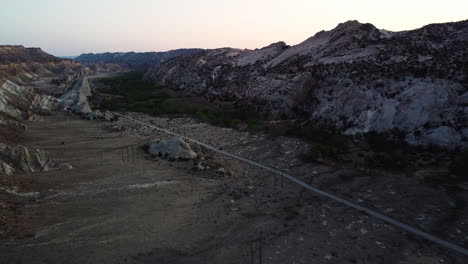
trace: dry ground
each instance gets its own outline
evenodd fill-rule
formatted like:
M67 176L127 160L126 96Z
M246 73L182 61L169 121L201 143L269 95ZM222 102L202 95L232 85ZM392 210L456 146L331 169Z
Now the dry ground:
M112 124L95 121L87 121L60 113L44 117L44 121L30 123L24 141L27 146L45 149L52 158L74 165L72 170L39 173L19 176L29 182L25 190L41 192L39 198L30 200L21 208L16 225L20 232L3 241L0 250L0 263L252 263L260 263L260 240L262 263L465 263L465 257L409 235L370 217L326 199L310 194L287 182L282 187L279 179L275 188L272 176L261 170L224 158L195 146L196 150L213 169L206 171L194 171L192 161L176 162L150 159L141 147L151 139L166 136L122 121L127 130L120 132L108 129ZM177 127L188 134L194 133L209 142L218 144L225 149L266 162L286 163L277 159L284 158L285 140L293 145L292 139L279 139L275 141L256 135L213 127L177 119L154 119L159 124L166 123L173 127L181 121L190 125ZM348 194L355 192L368 203L376 200L385 205L385 195L369 195L374 180L381 189L391 183L345 170L339 170L317 165L299 165L291 152L287 169L292 173L309 175L314 183ZM417 198L409 197L387 197L397 212ZM445 196L428 201L430 208L441 206L441 210L446 210L443 204ZM229 173L223 174L215 172L221 166ZM459 230L460 226L450 223L450 229ZM398 192L398 186L386 188ZM433 225L438 219L429 221Z

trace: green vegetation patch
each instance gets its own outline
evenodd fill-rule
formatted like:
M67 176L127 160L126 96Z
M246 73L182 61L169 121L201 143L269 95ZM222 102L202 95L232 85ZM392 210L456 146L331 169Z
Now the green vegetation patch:
M100 102L100 108L104 110L141 112L154 115L171 114L179 114L190 115L202 121L216 125L226 127L244 127L250 130L260 130L265 129L263 122L267 116L250 107L216 106L198 102L194 103L184 97L173 97L163 91L161 87L145 82L142 78L145 71L141 70L128 73L118 77L103 79L102 83L108 87L100 90L103 93L121 96L124 102L116 98Z

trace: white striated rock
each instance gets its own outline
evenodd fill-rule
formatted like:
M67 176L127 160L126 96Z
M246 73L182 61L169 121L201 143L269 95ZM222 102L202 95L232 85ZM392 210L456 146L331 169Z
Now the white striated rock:
M10 165L0 160L0 172L2 172L8 175L12 175L14 174L16 170Z
M0 111L17 119L23 120L27 120L32 113L32 112L49 111L54 109L56 103L56 99L52 97L35 93L33 87L21 86L8 80L0 80Z
M209 50L189 56L184 56L162 63L145 73L145 79L191 95L204 96L208 99L231 102L241 106L252 106L274 119L299 119L312 121L318 125L340 129L347 134L399 131L404 133L413 144L426 144L426 140L443 148L455 143L459 147L467 146L468 94L466 90L466 72L463 68L468 52L460 43L468 42L468 21L431 25L411 31L393 32L378 29L370 24L362 24L356 21L350 21L338 25L334 30L321 32L299 44L290 48L279 42L258 50L239 50L226 48ZM427 129L420 139L410 139L413 131ZM449 142L439 135L453 137ZM443 43L438 43L437 39L444 39Z
M8 174L13 174L17 171L21 171L31 173L42 171L46 171L64 169L71 169L72 167L69 163L57 163L48 159L44 151L39 149L31 150L24 146L20 145L10 146L4 143L0 143L0 170Z
M83 78L77 79L71 83L64 95L60 97L59 102L59 107L65 110L70 110L77 113L86 114L90 113L92 111L87 98L92 95L90 86L88 80L88 79L85 75Z
M36 172L44 170L48 162L44 151L38 149L34 150L30 150L22 145L9 146L0 142L0 159L7 163L12 167L19 170L26 172Z

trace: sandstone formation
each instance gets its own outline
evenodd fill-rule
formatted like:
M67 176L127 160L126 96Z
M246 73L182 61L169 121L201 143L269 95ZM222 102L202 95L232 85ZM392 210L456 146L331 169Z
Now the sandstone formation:
M46 112L54 109L56 103L56 99L50 96L35 93L32 87L26 86L21 86L7 80L0 80L0 111L2 117L0 121L0 125L22 127L20 120L29 120L34 119L37 113Z
M42 77L56 77L65 86L75 78L87 74L90 70L75 61L61 59L48 54L37 48L25 48L21 46L0 46L0 173L11 174L18 172L32 173L44 170L71 168L70 164L60 164L48 159L44 151L37 149L32 150L17 144L21 135L27 128L24 121L33 121L39 118L38 114L45 113L55 110L60 103L55 97L35 92L30 83ZM72 107L82 111L86 110L87 101L79 101L90 93L88 84L88 91L86 91L86 77L82 77L81 81L74 82L71 87L80 86L82 94L66 97L75 103Z
M75 77L79 75L85 75L91 73L90 69L75 61L68 59L62 59L46 53L39 48L26 48L22 46L0 45L0 79L4 78L21 85L37 79L41 77L57 77L69 75Z
M374 131L379 132L400 131L409 144L426 146L435 145L450 149L467 146L468 88L468 21L429 25L419 29L401 32L391 32L379 29L370 24L362 24L356 21L349 21L339 25L331 31L323 31L295 46L289 47L282 41L258 50L243 50L227 48L210 50L176 58L153 67L145 75L145 80L193 95L202 95L210 99L222 100L237 105L250 105L269 114L271 119L302 119L311 120L320 125L338 128L348 134L359 134Z
M73 112L83 114L87 114L92 111L88 101L88 97L92 95L91 90L88 79L85 75L84 77L74 80L69 86L65 92L63 96L60 97L59 102L59 107L65 110L69 110Z
M0 172L2 172L10 175L18 171L30 173L59 169L71 168L71 165L67 164L63 164L57 163L48 159L44 151L39 149L30 150L24 146L18 145L14 146L10 146L2 143L0 143Z
M42 150L32 150L20 145L10 145L5 143L15 143L15 137L20 136L23 131L27 129L23 121L34 119L37 113L54 110L56 99L52 97L35 93L32 87L24 86L20 86L7 80L0 80L0 138L0 172L8 174L13 174L18 171L27 172L35 172L43 170L47 170L71 167L67 164L57 164L47 158L45 154Z

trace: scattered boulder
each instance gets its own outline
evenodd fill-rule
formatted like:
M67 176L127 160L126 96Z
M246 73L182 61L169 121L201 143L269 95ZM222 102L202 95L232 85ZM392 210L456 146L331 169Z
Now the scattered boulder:
M115 116L112 112L108 111L105 111L103 114L103 119L107 121L110 121L114 119L115 117Z
M91 112L86 115L86 119L91 120L96 120L103 119L104 115L100 110L95 110Z
M115 117L113 113L109 111L106 111L102 112L99 110L95 110L85 115L86 119L91 120L100 120L111 121Z
M207 165L203 163L204 159L203 157L201 160L202 161L197 162L194 167L194 169L200 171L204 171L209 169L211 168Z
M111 124L106 128L113 132L121 132L126 130L126 126L120 123L116 123L118 124Z
M225 168L223 167L221 167L217 169L216 172L217 174L224 175L228 174Z
M185 142L182 138L178 137L173 137L171 138L154 140L149 143L148 152L152 155L166 158L170 160L185 160L197 158L197 154L191 149L190 145Z

